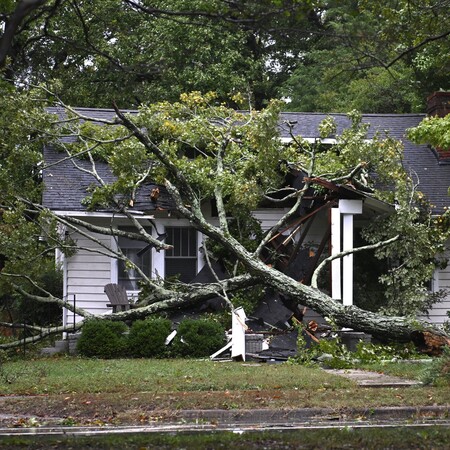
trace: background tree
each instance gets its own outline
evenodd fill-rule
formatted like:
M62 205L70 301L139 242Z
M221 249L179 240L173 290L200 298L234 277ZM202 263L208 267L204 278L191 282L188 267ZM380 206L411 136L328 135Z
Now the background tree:
M122 107L132 107L146 101L176 100L182 92L216 90L224 101L235 91L248 92L258 108L275 96L276 86L287 76L299 50L304 48L309 27L314 27L317 21L312 2L298 2L291 0L238 2L190 0L139 2L128 0L85 1L65 0L55 3L56 13L50 17L44 16L16 38L22 43L10 65L11 78L23 81L46 82L69 103L86 106L111 106L113 99Z
M447 88L450 56L449 33L449 2L445 0L409 1L350 1L321 1L322 8L320 16L323 34L302 57L292 75L283 85L282 92L293 101L288 106L290 110L313 111L341 111L355 108L363 112L394 113L423 111L425 97L436 90Z
M14 76L14 66L18 59L23 58L25 49L34 41L40 39L36 34L38 24L46 24L49 19L56 13L57 8L61 1L57 0L51 2L47 0L3 0L0 4L0 69L6 69L5 73L11 80Z
M111 107L113 100L122 108L135 107L143 102L176 101L181 93L196 90L204 92L215 90L224 102L235 92L246 92L258 110L272 98L289 97L291 110L330 111L358 109L364 112L409 112L423 109L423 99L434 90L448 87L449 56L448 33L448 0L402 1L267 0L242 2L187 0L140 2L132 0L58 0L7 3L6 11L0 18L5 25L2 42L8 50L7 77L18 82L44 83L72 105ZM13 18L25 3L35 7L22 15L20 26L5 26L14 23Z
M38 92L19 94L12 85L0 80L0 171L0 270L6 270L16 274L24 274L33 279L47 291L61 298L62 277L59 268L55 266L55 250L59 244L55 241L43 242L47 221L43 222L39 214L29 209L23 199L33 202L40 202L42 191L41 174L43 145L47 140L40 131L46 129L52 119L43 114L42 104L38 99ZM35 323L40 325L57 324L61 316L60 304L56 302L48 302L38 305L32 303L8 282L0 276L0 313L7 322L25 322L29 324ZM40 293L35 287L26 282L27 289L34 294ZM21 282L17 279L17 285L21 287Z

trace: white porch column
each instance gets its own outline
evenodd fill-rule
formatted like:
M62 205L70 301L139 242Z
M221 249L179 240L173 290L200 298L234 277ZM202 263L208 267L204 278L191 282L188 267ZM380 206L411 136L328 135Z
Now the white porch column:
M342 261L343 271L343 284L342 291L343 305L353 305L353 254L350 254L343 257ZM343 251L350 250L353 248L353 214L343 214Z
M332 208L332 254L340 253L341 245L341 233L342 235L342 251L351 250L353 246L354 227L353 220L353 215L362 213L362 208L363 204L362 200L339 200L339 208ZM337 299L342 299L344 305L353 305L353 253L342 258L342 288L341 285L341 258L337 259L332 262L332 291L332 298ZM342 216L342 233L341 230L341 214Z
M152 278L156 278L158 277L165 278L165 251L163 250L158 251L152 246L152 258L151 256L152 262ZM165 226L158 224L158 231L164 234L165 230ZM153 237L157 238L157 231L153 229Z
M333 255L338 254L341 250L341 218L340 211L338 207L334 208L331 208L331 254ZM331 290L332 298L337 300L341 300L342 296L341 283L341 261L339 257L331 262L331 272L332 276L331 279L332 283Z
M237 358L241 358L244 362L246 358L245 345L245 332L248 327L245 322L247 317L243 308L238 306L232 313L232 337L231 356L233 359Z
M205 238L205 237L202 232L197 231L197 274L202 270L205 264L205 260L203 252L203 242Z

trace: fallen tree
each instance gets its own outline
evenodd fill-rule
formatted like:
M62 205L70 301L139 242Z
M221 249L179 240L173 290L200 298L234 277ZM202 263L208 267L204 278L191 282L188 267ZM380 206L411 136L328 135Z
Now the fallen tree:
M298 212L305 200L328 195L327 186L342 184L357 186L387 200L386 193L375 191L371 173L377 170L377 181L394 182L400 206L396 214L400 219L384 223L383 234L375 234L377 241L367 248L382 250L387 255L390 247L397 245L392 251L401 256L401 250L416 248L415 268L423 253L418 252L415 236L402 234L402 224L419 220L409 177L400 167L400 144L388 137L375 136L370 142L365 139L367 130L355 115L352 127L337 139L336 149L323 150L320 138L313 145L292 134L290 145L283 145L278 138L278 110L275 103L262 112L239 113L214 104L214 96L203 97L195 93L174 104L161 104L144 107L136 114L126 114L115 107L115 120L93 119L61 103L66 115L63 122L57 121L55 134L76 135L77 143L61 144L68 157L77 166L77 160L91 161L90 172L98 182L84 202L91 211L106 207L127 217L135 231L131 232L93 225L87 221L61 214L55 215L34 200L21 198L22 211L33 217L52 239L53 245L69 255L78 249L76 243L67 240L60 228L76 230L88 238L95 239L90 232L139 239L159 249L168 249L167 245L148 233L136 218L132 208L139 188L151 179L163 183L172 200L177 214L186 219L211 242L221 247L234 262L235 272L230 278L207 284L186 286L180 283L171 287L146 275L119 250L105 247L104 252L133 266L142 276L146 294L140 298L137 308L101 317L108 320L130 320L204 301L215 296L224 297L232 308L232 293L247 286L257 285L272 289L290 300L289 304L307 306L339 326L368 333L383 341L414 342L420 346L426 344L430 335L442 346L450 343L443 331L411 316L384 315L341 304L320 290L315 283L311 286L294 279L263 259L263 255L272 241L298 217ZM263 201L287 205L287 212L259 240L234 236L228 222L235 215L251 217L251 212ZM440 247L432 228L418 227L424 247L431 254ZM108 162L118 182L108 182L95 170L98 159ZM44 292L42 296L33 296L36 301L54 301L84 317L90 314ZM217 225L204 215L204 203L212 199L217 209ZM293 171L304 174L301 185L287 187L284 182L287 174ZM325 138L336 131L331 119L321 125L321 138ZM423 265L416 270L425 278L431 267ZM11 283L23 295L28 295L23 285ZM2 272L2 278L17 278L17 274ZM51 332L70 331L69 327L55 327ZM186 148L195 150L197 156L194 160L187 153Z

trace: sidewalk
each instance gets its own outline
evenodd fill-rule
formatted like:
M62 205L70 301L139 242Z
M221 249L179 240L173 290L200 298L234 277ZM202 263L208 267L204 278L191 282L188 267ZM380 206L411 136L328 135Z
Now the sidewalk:
M376 372L371 372L363 370L353 369L323 369L329 373L345 377L354 381L361 387L370 387L374 388L381 387L385 388L390 387L406 387L421 386L422 382L415 380L409 380Z

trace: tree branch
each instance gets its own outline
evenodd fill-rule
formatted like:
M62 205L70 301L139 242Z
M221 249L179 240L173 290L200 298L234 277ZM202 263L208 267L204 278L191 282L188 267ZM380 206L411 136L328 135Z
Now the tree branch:
M39 334L23 339L16 341L3 344L0 344L0 349L5 350L18 347L22 345L30 344L39 342L48 337L53 335L60 334L66 332L74 332L80 330L84 322L79 322L74 325L51 327L53 328L46 328L36 329L36 327L32 327L33 331L38 331ZM30 328L27 324L26 329Z
M408 48L403 51L396 57L388 63L384 65L385 68L389 68L393 65L398 61L408 54L413 52L424 46L430 42L432 42L438 40L443 39L450 35L450 30L447 31L438 35L428 37L416 45ZM436 20L440 20L437 17Z
M6 22L3 35L0 38L0 68L4 67L6 60L11 48L14 37L20 25L24 20L29 15L47 2L47 0L22 0L18 2L14 11Z
M53 296L52 294L44 290L26 275L6 273L4 271L0 272L0 277L2 276L12 278L20 278L25 279L32 284L32 286L38 289L42 292L46 294L46 297L42 296L31 294L16 284L12 282L12 287L18 292L31 300L42 303L52 303L65 308L83 317L92 317L93 315L81 308L75 307L69 302Z
M114 109L121 124L134 134L135 137L153 154L157 157L175 179L177 179L183 188L183 192L187 197L192 206L199 212L201 210L199 201L188 181L186 179L183 172L178 169L178 168L170 159L159 147L159 146L152 141L147 134L138 127L137 127L135 123L119 110L118 106L114 104Z
M377 243L351 249L334 254L324 260L318 265L313 274L311 281L311 287L318 288L317 283L319 274L328 263L336 259L352 254L368 250L375 250L382 247L389 245L394 242L400 239L399 235L385 241L381 241Z

